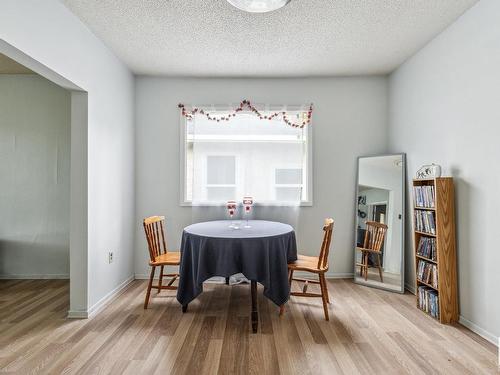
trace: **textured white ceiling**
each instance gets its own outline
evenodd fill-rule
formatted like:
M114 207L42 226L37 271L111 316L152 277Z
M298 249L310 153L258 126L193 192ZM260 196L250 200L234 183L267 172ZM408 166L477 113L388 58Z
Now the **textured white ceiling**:
M265 14L250 14L237 9L224 0L62 0L64 4L84 22L99 37L137 74L180 76L257 76L267 77L376 74L389 73L455 20L478 0L293 0L285 8Z

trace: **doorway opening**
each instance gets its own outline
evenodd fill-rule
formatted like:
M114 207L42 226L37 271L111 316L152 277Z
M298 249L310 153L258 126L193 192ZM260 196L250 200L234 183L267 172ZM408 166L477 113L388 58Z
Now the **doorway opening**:
M86 318L88 314L88 257L87 240L88 236L87 171L88 94L80 87L0 38L0 77L4 77L0 88L2 95L0 150L2 159L0 170L3 182L8 175L8 185L0 186L1 213L9 225L3 225L0 234L0 279L10 281L2 281L2 292L7 285L17 297L30 295L36 299L44 298L32 290L25 290L25 285L32 287L39 283L42 289L59 289L53 298L60 299L56 310L72 318ZM23 301L28 310L30 301Z
M7 301L15 300L21 294L34 292L35 305L46 303L58 311L66 312L69 308L70 242L70 203L71 95L69 91L53 83L3 54L0 55L0 172L2 182L0 190L0 271L2 298ZM17 319L17 313L23 311L17 303L10 306L9 318Z

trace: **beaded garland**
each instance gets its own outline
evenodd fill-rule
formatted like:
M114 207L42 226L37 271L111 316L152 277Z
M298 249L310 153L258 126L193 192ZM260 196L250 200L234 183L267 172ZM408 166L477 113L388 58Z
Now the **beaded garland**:
M307 111L307 118L302 121L296 122L291 121L286 111L280 111L267 115L262 114L256 107L252 105L250 101L245 99L246 100L241 101L239 106L230 113L222 116L214 116L204 109L194 107L190 110L186 109L185 105L180 103L178 106L181 110L181 115L190 120L192 120L196 114L205 115L208 120L219 122L228 121L246 108L249 110L262 120L271 120L279 116L281 116L284 122L291 127L302 128L306 125L310 124L313 110L313 106L311 103Z

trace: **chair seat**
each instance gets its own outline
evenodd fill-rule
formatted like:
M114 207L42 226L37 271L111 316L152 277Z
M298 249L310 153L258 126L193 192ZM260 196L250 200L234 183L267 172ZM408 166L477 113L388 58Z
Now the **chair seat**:
M371 249L359 247L356 247L356 250L359 251L364 252L375 253L382 254L382 252L378 250Z
M303 270L313 272L323 272L328 270L328 265L323 268L318 268L319 257L313 256L309 256L298 254L298 259L293 262L288 264L288 269L299 270Z
M152 266L165 265L180 265L180 252L178 251L168 251L167 253L163 254L160 255L156 257L154 262L150 260L149 264Z

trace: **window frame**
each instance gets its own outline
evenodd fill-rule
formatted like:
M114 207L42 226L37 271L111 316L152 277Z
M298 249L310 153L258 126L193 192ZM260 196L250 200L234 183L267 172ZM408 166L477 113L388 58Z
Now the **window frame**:
M186 156L187 124L187 119L179 113L179 151L180 155L179 174L179 206L192 207L197 206L202 207L219 206L227 202L195 202L186 199L187 193L186 178L187 160ZM307 177L303 184L306 188L307 192L307 200L302 200L298 203L287 202L261 201L254 202L254 206L272 207L287 206L291 206L309 207L313 206L313 150L314 146L313 137L313 128L312 122L305 126L307 133L307 140L305 150L306 159ZM238 188L238 180L240 163L236 155L236 188ZM301 110L301 106L286 106L291 110ZM224 106L199 106L197 107L218 108L224 108ZM207 185L204 182L204 187ZM274 190L274 181L273 188Z

